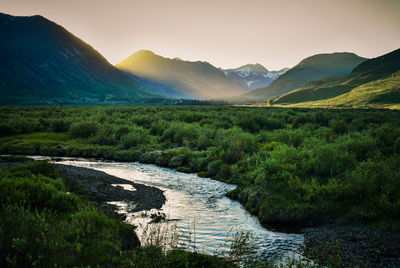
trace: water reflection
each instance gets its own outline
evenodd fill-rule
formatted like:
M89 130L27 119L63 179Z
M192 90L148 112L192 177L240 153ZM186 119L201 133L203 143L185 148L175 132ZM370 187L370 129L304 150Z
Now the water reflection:
M234 230L244 230L252 232L258 239L258 245L262 254L266 256L274 256L278 254L286 256L297 256L304 237L300 234L291 234L268 231L261 226L257 218L249 214L240 203L225 197L226 193L236 186L205 178L201 178L194 174L185 174L169 169L147 164L107 162L83 159L60 158L59 163L63 164L96 169L121 178L146 185L157 187L163 190L167 200L161 210L147 212L147 216L153 213L164 213L170 221L161 223L165 225L174 222L178 231L182 234L181 242L186 243L189 237L194 246L201 251L211 253L221 249L221 245L231 236ZM132 224L143 226L152 219L143 217L143 212L128 213L127 221ZM118 202L119 212L126 212L126 208L135 205ZM139 228L138 232L140 237L141 230Z

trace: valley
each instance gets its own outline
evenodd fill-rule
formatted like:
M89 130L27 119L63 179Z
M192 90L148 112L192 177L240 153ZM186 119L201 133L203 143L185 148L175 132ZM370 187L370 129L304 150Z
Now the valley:
M284 267L400 267L400 41L398 33L400 5L395 1L287 1L104 1L51 1L3 0L0 16L0 267L144 267L148 268L203 267L273 268Z

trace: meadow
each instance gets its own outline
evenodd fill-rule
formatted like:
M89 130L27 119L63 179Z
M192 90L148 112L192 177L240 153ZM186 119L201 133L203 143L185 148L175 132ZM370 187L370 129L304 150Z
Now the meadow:
M303 227L340 220L344 222L370 224L399 231L400 224L400 112L387 110L334 110L320 109L266 108L196 106L100 107L83 106L67 107L1 107L0 112L0 154L13 154L86 157L125 161L138 161L176 169L182 172L193 173L238 185L236 189L228 193L230 197L238 200L265 225L279 229Z

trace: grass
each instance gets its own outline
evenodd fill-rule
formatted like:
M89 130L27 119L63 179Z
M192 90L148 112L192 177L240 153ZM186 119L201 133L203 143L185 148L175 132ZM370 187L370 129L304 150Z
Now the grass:
M399 172L398 167L400 148L400 123L397 111L365 110L335 110L232 107L190 107L38 107L2 108L0 115L3 120L0 126L0 152L4 154L37 154L53 156L68 156L101 158L120 161L139 161L177 169L183 172L192 173L239 185L229 196L238 200L265 225L301 227L341 219L351 222L391 226L399 230L398 205Z
M397 72L388 77L370 82L357 87L348 92L335 97L323 100L303 102L290 105L292 107L303 107L326 108L331 108L335 107L342 108L379 108L398 109L400 100L400 72ZM314 92L310 92L310 94L314 94Z
M37 161L8 167L0 168L0 266L5 267L122 267L281 267L281 264L261 259L255 255L254 241L248 232L239 232L235 234L233 242L228 244L229 251L209 255L200 253L189 243L185 248L177 244L178 237L174 228L163 228L156 224L148 225L141 231L145 233L140 243L135 232L135 227L124 223L120 219L102 214L86 200L84 196L78 196L64 185L53 165L43 161ZM290 260L292 267L311 267L311 265L295 260ZM25 161L25 158L8 157L2 156L4 162L21 160Z

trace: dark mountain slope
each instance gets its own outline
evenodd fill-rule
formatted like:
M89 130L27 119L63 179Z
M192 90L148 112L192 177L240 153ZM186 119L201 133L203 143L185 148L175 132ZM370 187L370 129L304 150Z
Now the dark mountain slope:
M142 85L134 81L109 63L105 58L89 45L79 39L62 27L40 16L24 17L16 17L0 13L0 88L1 104L7 104L14 103L18 104L25 103L47 103L56 99L60 101L78 103L86 102L97 103L112 101L137 101L144 97L152 97L145 90L147 86Z

